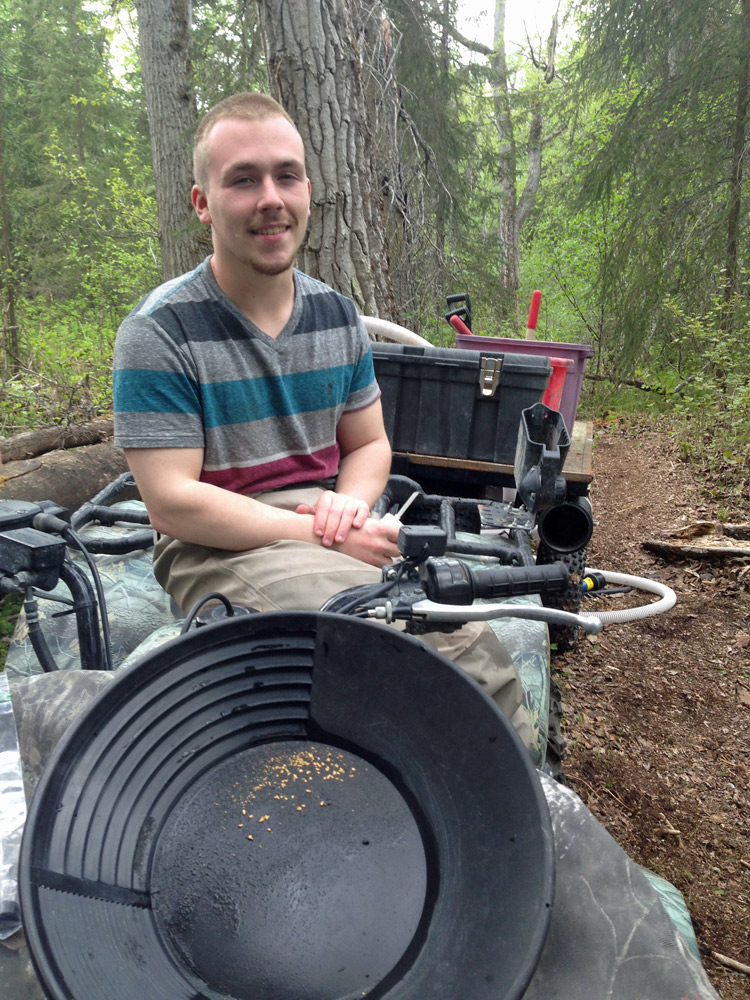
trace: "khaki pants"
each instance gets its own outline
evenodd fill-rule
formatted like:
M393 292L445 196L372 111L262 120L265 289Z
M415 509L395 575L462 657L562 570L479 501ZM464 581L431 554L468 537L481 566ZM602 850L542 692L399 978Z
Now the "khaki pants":
M164 536L157 536L154 558L154 574L161 585L185 612L208 592L220 592L233 603L262 611L283 610L318 610L326 600L348 587L381 581L380 570L340 552L311 543L283 540L255 549L237 552L189 544ZM514 727L526 746L530 744L531 732L523 701L522 687L512 660L487 623L473 622L452 633L431 633L417 637L427 645L445 655L475 679L495 701ZM314 504L321 491L318 487L303 487L258 494L254 498L281 509L294 510L299 503Z

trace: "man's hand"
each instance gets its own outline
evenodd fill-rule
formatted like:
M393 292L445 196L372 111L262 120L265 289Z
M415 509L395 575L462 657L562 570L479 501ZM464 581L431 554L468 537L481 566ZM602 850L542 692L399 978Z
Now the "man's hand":
M314 518L314 534L321 539L323 546L341 545L345 542L352 528L359 529L363 527L370 514L369 505L363 500L341 493L324 491L313 506L301 504L296 507L296 514L312 514Z
M397 543L401 522L390 514L380 519L370 517L368 504L364 501L344 494L327 491L320 496L314 507L304 504L297 505L296 514L312 514L314 518L314 532L324 546L333 546L349 555L371 565L382 567L400 556Z
M393 559L400 556L397 542L402 523L392 515L388 514L381 518L367 518L361 528L350 530L345 542L336 546L339 550L355 558L380 568L391 563Z
M351 556L369 564L381 568L400 556L397 543L401 522L391 514L379 519L369 517L369 508L365 501L343 494L325 491L313 507L305 504L297 505L296 514L314 514L314 532L324 546L333 546Z

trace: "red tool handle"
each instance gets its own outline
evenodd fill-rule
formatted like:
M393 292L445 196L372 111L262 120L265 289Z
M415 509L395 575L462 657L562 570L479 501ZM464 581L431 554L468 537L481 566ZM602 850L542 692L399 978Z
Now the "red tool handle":
M537 325L538 318L542 294L541 290L535 290L532 295L527 327L527 329L535 330Z
M449 319L450 323L459 334L473 335L473 333L458 315L452 315Z

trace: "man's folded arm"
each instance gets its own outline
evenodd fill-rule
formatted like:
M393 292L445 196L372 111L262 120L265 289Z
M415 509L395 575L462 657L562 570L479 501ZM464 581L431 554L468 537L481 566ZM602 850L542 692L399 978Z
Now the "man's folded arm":
M252 549L284 539L320 544L321 539L314 532L314 514L283 510L199 480L204 455L201 448L156 448L152 449L126 449L126 457L155 531L189 543L234 551ZM369 518L360 530L354 531L338 549L373 565L384 566L397 552L397 529Z

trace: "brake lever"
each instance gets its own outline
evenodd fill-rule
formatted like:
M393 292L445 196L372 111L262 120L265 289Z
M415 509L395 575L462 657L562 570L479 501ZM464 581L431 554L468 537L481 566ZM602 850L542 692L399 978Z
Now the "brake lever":
M603 622L594 615L581 615L560 610L532 605L506 604L498 603L463 605L444 604L425 599L416 602L410 606L408 615L393 615L393 607L378 607L370 610L368 617L391 620L396 616L435 622L462 623L470 621L485 621L502 617L519 617L564 626L575 626L592 635L600 633L603 628Z

